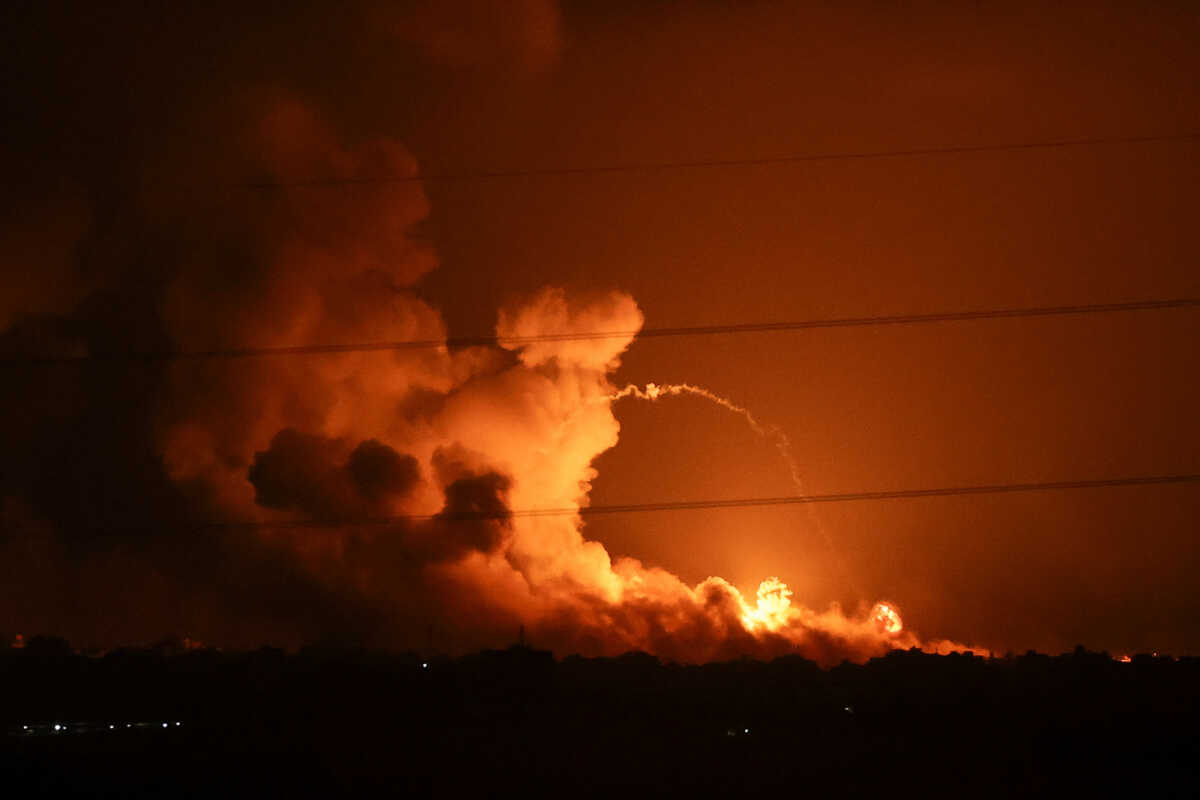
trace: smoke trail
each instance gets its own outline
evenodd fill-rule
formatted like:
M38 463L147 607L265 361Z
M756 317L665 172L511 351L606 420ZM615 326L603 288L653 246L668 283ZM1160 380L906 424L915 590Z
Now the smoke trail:
M775 425L764 425L747 409L722 396L716 394L704 388L685 383L661 385L650 382L643 389L632 383L607 397L610 402L629 397L651 401L667 396L676 396L684 394L699 396L743 417L751 429L759 436L772 441L788 469L792 481L798 493L803 494L804 490L798 467L792 453L790 439Z
M791 480L799 495L806 494L798 465L792 453L790 440L781 429L773 425L763 425L748 409L702 387L686 383L660 385L649 381L643 388L631 383L603 399L614 401L629 397L650 401L655 401L663 397L687 394L701 397L743 417L754 433L772 442L788 470ZM862 594L826 527L822 523L810 504L808 510L809 517L824 541L843 575L856 594Z
M665 396L675 396L683 394L690 394L702 397L744 417L753 431L760 436L768 437L768 432L757 420L749 410L703 388L686 383L661 385L652 382L645 385L644 389L632 384L608 396L607 400L614 401L631 396L645 400L653 401Z

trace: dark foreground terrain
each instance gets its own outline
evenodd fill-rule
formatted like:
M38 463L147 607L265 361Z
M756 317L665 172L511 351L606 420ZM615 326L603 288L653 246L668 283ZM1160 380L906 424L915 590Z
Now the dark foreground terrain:
M35 640L22 650L0 650L0 785L3 796L226 797L462 795L506 796L516 793L745 795L780 788L794 796L894 795L1200 797L1200 660L1140 656L1125 664L1078 648L1073 654L995 659L898 651L862 666L845 664L826 671L800 658L690 666L664 665L641 653L603 660L568 658L557 662L547 653L520 647L453 660L326 649L224 653L215 651L125 650L98 657L77 656L62 642Z

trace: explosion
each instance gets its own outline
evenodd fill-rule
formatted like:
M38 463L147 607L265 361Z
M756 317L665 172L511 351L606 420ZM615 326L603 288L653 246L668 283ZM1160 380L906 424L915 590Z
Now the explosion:
M792 591L779 578L772 576L761 582L757 590L757 607L744 613L742 619L748 631L763 627L770 631L776 631L787 623L791 601Z
M871 612L870 617L877 626L881 632L888 634L899 634L903 629L902 619L894 606L888 603L880 602L875 604Z
M114 508L137 509L139 529L178 531L184 519L237 520L189 537L185 546L144 547L145 559L117 554L80 560L80 596L110 598L110 607L77 610L82 625L133 641L171 628L208 643L297 645L332 636L371 646L423 647L436 633L437 649L459 652L505 644L522 625L533 642L561 654L616 655L636 649L682 663L798 653L827 665L919 644L889 602L859 614L804 608L778 576L761 582L752 606L731 583L715 575L691 586L667 570L609 554L601 543L586 538L580 511L588 505L597 457L619 443L616 401L698 395L742 417L754 433L774 440L799 490L798 471L786 437L734 401L687 383L616 387L609 380L644 323L642 311L630 295L613 291L578 301L548 287L497 312L496 345L328 352L312 357L168 362L138 416L104 442L131 464L156 466L154 504L122 478L94 490ZM416 293L421 280L437 263L422 237L411 235L430 209L418 182L366 183L349 196L297 191L231 204L224 195L157 189L146 196L147 238L182 256L163 266L162 289L147 312L177 349L313 346L331 342L446 340L443 316ZM297 98L261 91L236 102L223 118L240 120L237 136L211 136L216 151L169 158L170 163L236 167L277 181L300 173L353 181L376 173L413 174L416 162L397 141L344 139L316 110ZM26 528L87 529L89 506L0 506ZM54 575L11 567L8 574L32 587L55 585ZM142 574L171 573L173 580L116 596L111 585L143 586ZM79 473L104 479L109 451L99 448ZM35 418L38 396L11 398L13 418ZM14 452L33 458L45 450L32 431ZM105 432L100 407L85 402L78 413ZM49 438L75 428L51 420L35 432ZM192 184L189 165L168 187ZM213 271L213 263L237 263L237 270ZM628 335L596 338L595 331L628 331ZM508 513L553 508L555 515ZM115 394L112 408L125 408L125 395ZM114 618L132 626L114 632ZM224 570L237 579L211 580ZM239 148L235 160L221 146Z

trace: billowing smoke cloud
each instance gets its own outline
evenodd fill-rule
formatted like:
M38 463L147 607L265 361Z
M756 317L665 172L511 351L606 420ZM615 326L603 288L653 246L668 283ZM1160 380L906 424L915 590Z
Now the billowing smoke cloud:
M635 299L619 291L579 297L548 288L499 311L496 332L506 347L434 348L247 358L151 360L25 370L0 400L7 438L0 481L0 628L58 633L99 645L151 638L173 631L218 644L293 643L331 637L376 645L418 647L434 634L437 646L453 651L506 643L523 624L534 641L562 653L613 654L636 648L683 661L798 652L828 664L918 643L871 612L813 611L791 605L784 586L767 583L753 601L718 576L691 587L670 573L625 557L614 562L601 544L587 539L579 510L587 506L596 457L619 442L610 377L644 321ZM31 223L7 225L27 243L6 253L19 270L3 312L0 348L12 352L84 354L446 339L443 317L419 295L420 281L437 263L420 229L430 210L419 181L371 181L378 176L414 177L419 165L399 140L350 126L287 81L253 83L176 114L173 135L159 138L120 186L102 181L90 210L74 190L48 193ZM545 65L561 48L560 20L552 3L526 3L515 27L497 16L458 30L432 4L396 21L392 33L418 38L439 59L483 63L499 51L522 51L532 66ZM566 342L554 336L598 331L622 335ZM299 177L343 184L268 188ZM510 515L524 509L563 509L553 516Z
M247 476L256 491L255 501L263 507L284 510L298 510L323 521L387 515L393 502L409 493L419 479L418 465L413 457L398 454L395 450L375 440L365 440L348 453L346 442L301 433L290 427L279 432L272 440L269 450L256 454Z

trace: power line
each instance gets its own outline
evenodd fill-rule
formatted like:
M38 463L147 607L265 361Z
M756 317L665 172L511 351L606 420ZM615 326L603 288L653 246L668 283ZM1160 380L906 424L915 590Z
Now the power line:
M490 336L381 342L263 347L228 348L188 351L103 352L62 356L4 356L0 361L3 366L31 366L112 361L140 361L151 362L388 351L497 345L511 348L545 342L586 341L634 337L638 339L706 335L721 335L833 328L877 326L1052 316L1065 316L1135 311L1181 309L1200 307L1200 298L1180 298L1174 299L1120 303L1012 308L974 311L836 318L793 321L697 326L645 328L640 330L581 332L504 337Z
M824 503L870 501L1051 491L1179 484L1200 482L1200 474L1180 474L1176 475L1131 477L1108 479L980 485L901 490L718 500L699 500L587 506L582 508L547 508L504 511L473 511L419 515L398 515L374 518L338 519L298 519L277 521L213 522L201 526L208 528L300 528L350 526L383 526L437 519L456 522L538 517L585 516L687 510L722 509Z
M1009 143L802 154L748 158L683 160L583 166L575 166L497 170L473 170L440 173L339 178L312 178L289 181L261 181L238 183L237 187L259 189L328 188L418 182L461 182L479 180L587 175L591 174L652 172L700 169L787 165L814 162L827 162L1023 151L1091 146L1180 142L1200 139L1200 132L1142 136L1081 138L1031 141Z

